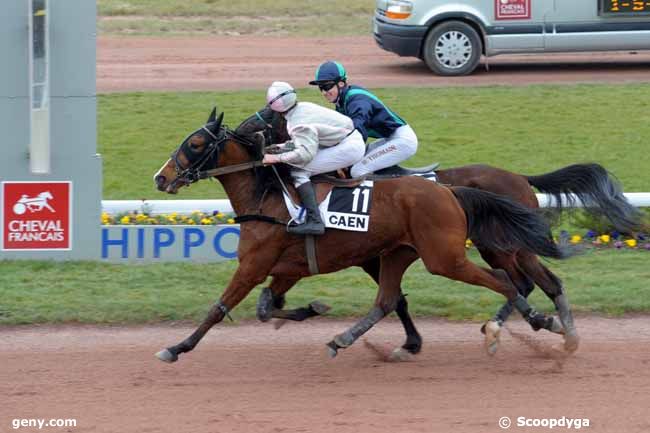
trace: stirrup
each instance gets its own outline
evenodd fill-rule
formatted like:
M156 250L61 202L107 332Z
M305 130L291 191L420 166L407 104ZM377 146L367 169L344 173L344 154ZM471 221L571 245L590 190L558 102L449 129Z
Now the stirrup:
M304 223L292 226L287 226L287 232L298 235L321 235L325 233L325 227L322 222L319 226L317 223L315 228L313 222L309 223Z

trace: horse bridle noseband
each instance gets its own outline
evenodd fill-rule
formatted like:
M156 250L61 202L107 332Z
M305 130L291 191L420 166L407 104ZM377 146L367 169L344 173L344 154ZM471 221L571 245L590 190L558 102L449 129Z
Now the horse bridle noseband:
M233 139L245 145L253 147L257 145L256 144L230 130L225 126L219 126L219 135L216 135L208 128L209 124L203 126L199 129L188 136L183 142L179 148L172 153L170 157L174 162L176 174L176 178L171 185L175 187L179 182L187 186L200 180L208 178L261 166L263 165L262 160L258 160L205 170L201 170L209 160L218 161L219 151L229 138ZM179 151L186 147L189 139L198 133L204 131L212 138L206 144L207 147L196 161L190 163L189 167L183 168L178 155ZM188 151L185 152L187 158Z

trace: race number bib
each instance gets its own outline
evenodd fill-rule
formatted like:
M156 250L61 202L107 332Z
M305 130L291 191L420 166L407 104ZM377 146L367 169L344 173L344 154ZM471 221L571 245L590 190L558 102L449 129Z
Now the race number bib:
M368 231L373 187L373 181L365 181L356 188L334 188L330 194L328 206L323 213L323 219L326 227L344 230L365 232Z

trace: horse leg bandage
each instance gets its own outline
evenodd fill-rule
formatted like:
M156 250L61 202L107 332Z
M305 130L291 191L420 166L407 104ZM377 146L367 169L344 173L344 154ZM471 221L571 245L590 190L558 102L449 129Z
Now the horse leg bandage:
M382 308L375 305L368 314L349 329L343 333L338 335L334 338L334 342L341 348L349 347L351 345L362 335L383 318L386 314Z

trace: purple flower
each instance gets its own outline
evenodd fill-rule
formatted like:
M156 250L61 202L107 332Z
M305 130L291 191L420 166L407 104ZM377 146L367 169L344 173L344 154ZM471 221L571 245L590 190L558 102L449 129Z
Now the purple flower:
M638 234L637 235L637 240L638 240L642 241L646 239L646 236L644 234L640 233Z
M646 243L645 245L644 243L644 249L648 250L649 252L650 250L650 243Z
M619 249L623 248L624 244L622 241L616 241L614 244L614 246L618 249Z
M597 236L597 233L595 231L591 230L590 230L586 233L585 237L589 238L593 238Z
M612 231L611 233L611 237L614 239L618 239L620 237L620 233L617 231Z
M212 215L212 216L216 216L219 212L219 210L213 210Z

